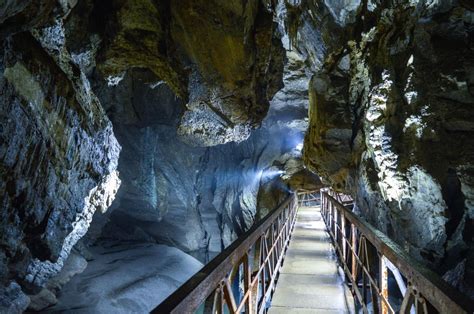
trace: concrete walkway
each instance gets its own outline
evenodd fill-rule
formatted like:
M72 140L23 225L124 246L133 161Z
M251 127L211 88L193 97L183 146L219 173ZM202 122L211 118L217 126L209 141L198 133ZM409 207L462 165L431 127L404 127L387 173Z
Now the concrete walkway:
M320 207L299 208L295 227L273 297L269 313L273 314L288 313L353 313L353 299L338 272L336 258L330 239L320 214Z

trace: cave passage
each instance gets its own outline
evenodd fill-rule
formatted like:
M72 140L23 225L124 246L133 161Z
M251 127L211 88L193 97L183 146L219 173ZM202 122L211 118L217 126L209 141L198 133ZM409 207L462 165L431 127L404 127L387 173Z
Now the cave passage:
M251 0L0 0L0 313L146 313L165 305L169 311L184 297L198 295L194 310L236 312L241 303L243 312L268 311L316 311L318 307L343 312L358 311L388 313L394 311L446 313L469 312L474 295L474 8L470 0ZM262 232L253 238L248 235L261 226L273 228L262 243ZM196 285L195 277L213 279L205 288ZM247 240L253 243L241 251L234 249ZM321 200L313 204L307 198L315 192ZM318 280L310 286L300 272ZM255 289L242 294L245 284ZM266 253L263 262L254 257ZM235 260L220 264L231 255Z

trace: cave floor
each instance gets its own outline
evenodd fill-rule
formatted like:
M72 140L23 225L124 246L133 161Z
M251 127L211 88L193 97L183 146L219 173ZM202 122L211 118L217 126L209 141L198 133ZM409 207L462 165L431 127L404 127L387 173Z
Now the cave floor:
M335 253L320 213L320 206L300 208L298 212L295 227L279 277L269 310L270 314L289 313L352 313L354 308L352 296L339 273Z

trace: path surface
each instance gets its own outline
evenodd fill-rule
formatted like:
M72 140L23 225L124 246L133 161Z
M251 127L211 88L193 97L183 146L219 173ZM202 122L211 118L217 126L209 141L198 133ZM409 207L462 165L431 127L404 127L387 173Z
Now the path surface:
M320 207L306 207L299 209L296 224L276 287L269 312L270 314L291 313L350 313L352 298L338 273L336 260L330 240L320 213Z

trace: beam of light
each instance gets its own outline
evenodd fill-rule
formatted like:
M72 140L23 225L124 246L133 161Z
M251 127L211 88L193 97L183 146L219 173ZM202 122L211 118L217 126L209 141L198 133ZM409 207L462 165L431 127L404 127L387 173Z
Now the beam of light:
M284 173L284 171L282 170L271 168L269 169L263 170L261 174L261 178L266 180L267 179L271 179Z
M263 174L263 170L260 170L255 173L254 178L252 183L253 185L258 184L259 184L259 183L261 179Z

